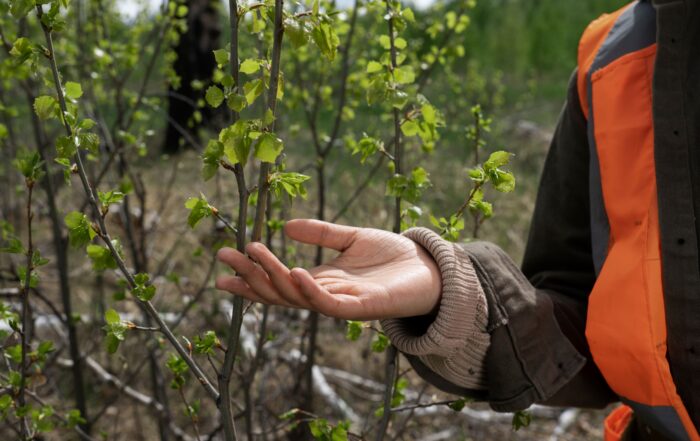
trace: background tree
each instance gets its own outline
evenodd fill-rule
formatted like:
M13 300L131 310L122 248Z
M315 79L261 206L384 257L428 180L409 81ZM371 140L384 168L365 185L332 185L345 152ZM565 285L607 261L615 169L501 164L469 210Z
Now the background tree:
M451 241L477 236L496 241L517 257L522 247L542 157L571 66L575 65L574 43L587 19L615 2L588 4L545 2L537 8L519 1L488 3L438 1L422 11L399 1L305 2L284 4L280 1L171 2L124 17L121 3L109 0L0 1L0 174L2 184L0 238L0 437L11 439L67 438L94 439L413 439L429 436L503 438L532 418L537 422L513 436L525 440L572 433L577 440L593 435L599 414L534 408L527 414L499 415L459 397L445 396L418 379L394 353L377 323L346 322L230 298L213 288L213 276L226 270L215 265L215 253L224 244L243 251L250 241L263 241L290 266L311 266L330 257L315 247L300 246L286 239L281 228L287 218L312 217L398 231L414 225L431 226ZM543 16L557 16L562 38L547 40ZM162 148L177 149L184 143L193 149L161 157ZM506 36L523 33L516 45Z

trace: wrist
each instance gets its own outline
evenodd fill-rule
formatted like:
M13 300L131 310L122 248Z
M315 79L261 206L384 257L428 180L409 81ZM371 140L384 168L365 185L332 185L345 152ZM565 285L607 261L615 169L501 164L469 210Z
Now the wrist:
M414 355L421 356L430 354L441 357L448 357L468 342L481 354L483 348L488 346L489 336L486 330L487 318L487 310L486 299L471 262L460 246L442 239L439 235L426 228L412 228L402 234L422 247L427 254L424 263L431 268L431 276L439 280L440 285L432 285L431 289L424 288L425 297L430 297L424 309L424 315L401 319L383 320L382 325L394 344L400 351ZM433 266L437 268L437 277L433 272Z

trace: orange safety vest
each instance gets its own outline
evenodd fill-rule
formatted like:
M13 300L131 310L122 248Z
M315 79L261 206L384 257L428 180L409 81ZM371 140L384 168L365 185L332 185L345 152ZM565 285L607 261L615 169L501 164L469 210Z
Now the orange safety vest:
M652 82L656 52L656 13L650 2L641 0L632 3L614 13L602 16L589 25L580 41L578 59L578 91L583 112L587 119L590 154L591 236L597 279L589 298L586 335L595 362L607 382L624 404L609 416L605 425L605 441L620 440L633 413L645 423L673 441L700 441L700 436L676 390L667 358L666 325L662 280L654 153L654 129L652 113Z

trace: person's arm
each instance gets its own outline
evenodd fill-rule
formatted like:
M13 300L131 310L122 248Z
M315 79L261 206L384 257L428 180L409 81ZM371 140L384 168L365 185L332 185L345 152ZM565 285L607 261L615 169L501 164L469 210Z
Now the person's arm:
M483 379L479 384L465 369L457 370L454 366L475 366L475 330L461 336L461 343L439 348L425 345L425 335L439 333L436 329L453 331L463 326L463 320L474 320L456 313L453 308L440 309L434 318L418 318L382 321L390 338L406 355L417 372L429 382L449 392L488 400L494 409L502 411L520 410L534 403L588 407L601 407L616 399L592 361L585 337L587 299L595 280L591 251L589 197L589 150L586 133L586 122L580 107L574 74L570 83L567 102L560 116L543 171L522 270L496 245L484 242L455 245L451 260L437 259L441 269L446 265L477 275L488 306L488 322L477 321L477 328L490 333L490 344L482 359L483 370L476 369ZM449 245L432 232L410 235L428 251ZM461 288L463 297L474 297L474 290L465 283ZM424 339L420 354L407 345L415 345L414 339Z
M559 121L545 167L522 272L502 250L492 243L476 242L463 247L445 241L428 229L409 230L404 236L380 230L339 225L312 220L290 220L284 227L289 239L339 250L337 258L309 270L299 268L289 269L260 242L247 245L246 255L229 248L220 249L219 255L238 275L217 277L217 287L261 303L314 310L328 316L358 320L383 319L385 329L398 349L407 355L418 373L436 386L450 392L488 400L494 409L502 411L520 410L535 402L598 408L615 399L590 358L584 334L587 297L594 282L588 210L588 152L586 130L575 87L570 86L568 102Z

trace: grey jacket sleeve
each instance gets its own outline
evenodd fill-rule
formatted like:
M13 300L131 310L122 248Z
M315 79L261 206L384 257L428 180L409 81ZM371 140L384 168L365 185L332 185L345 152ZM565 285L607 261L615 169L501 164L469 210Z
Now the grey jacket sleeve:
M459 383L458 377L448 377L427 366L418 356L409 356L410 363L423 378L446 391L488 401L496 411L511 411L523 409L534 403L587 407L602 407L616 399L592 361L585 337L587 299L595 280L591 251L588 179L589 155L585 121L579 104L575 73L570 82L567 102L560 117L545 164L523 263L520 269L496 244L477 242L463 245L486 296L488 311L487 329L492 339L484 359L486 390L475 390ZM412 321L419 327L431 322L429 318L416 318Z

